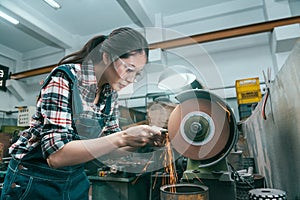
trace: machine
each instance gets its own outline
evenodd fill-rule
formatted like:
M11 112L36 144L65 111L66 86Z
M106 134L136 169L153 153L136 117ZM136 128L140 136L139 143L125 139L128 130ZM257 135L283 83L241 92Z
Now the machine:
M178 165L183 166L180 176L179 184L194 185L196 184L208 187L210 200L230 200L235 199L234 183L226 159L226 157L234 146L237 140L237 130L235 118L231 109L222 99L206 90L198 89L192 89L181 93L175 97L179 102L170 114L168 122L168 136L174 151L176 167L178 170ZM148 153L139 153L115 160L110 158L101 160L104 165L102 168L97 167L97 173L89 177L92 184L93 198L110 199L136 199L155 200L159 199L159 187L168 183L169 176L162 171L162 161L161 154L165 151L165 147ZM144 170L146 165L148 170Z
M231 176L231 171L226 161L226 157L234 146L238 137L236 122L235 117L231 109L222 99L206 90L193 89L182 93L176 97L179 103L170 115L168 125L169 138L174 149L180 154L188 159L186 168L181 179L181 183L191 183L204 185L209 187L209 200L218 200L222 199L227 200L235 199L234 182Z

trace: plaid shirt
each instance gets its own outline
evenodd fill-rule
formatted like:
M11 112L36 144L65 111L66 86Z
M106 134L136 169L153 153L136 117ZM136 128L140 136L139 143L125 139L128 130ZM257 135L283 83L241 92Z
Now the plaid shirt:
M49 83L42 89L36 105L36 113L32 117L30 127L22 132L19 138L9 149L9 151L12 157L19 159L23 158L26 154L39 145L41 145L43 156L45 159L51 154L62 148L65 144L73 140L79 139L78 134L74 130L72 124L72 112L70 86L66 73L59 71L52 75ZM100 93L100 102L96 105L93 103L97 88L97 83L94 70L92 63L86 65L72 64L67 65L71 70L77 79L80 95L82 102L84 114L86 118L91 118L95 116L99 116L103 118L104 126L102 129L101 133L105 135L120 131L117 118L118 114L117 93L107 84L102 87ZM101 113L106 105L109 96L111 96L111 103L109 115Z

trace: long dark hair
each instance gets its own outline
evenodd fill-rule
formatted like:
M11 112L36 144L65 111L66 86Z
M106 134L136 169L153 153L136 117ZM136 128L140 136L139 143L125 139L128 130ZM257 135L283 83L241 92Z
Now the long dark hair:
M91 39L86 43L82 49L66 56L59 61L58 65L70 63L82 64L86 59L91 60L94 64L102 62L102 56L105 51L108 54L111 60L114 61L118 58L127 58L134 53L142 53L144 52L148 60L149 51L149 47L148 43L142 34L135 30L127 27L126 27L116 29L109 34L109 36L101 35L95 37Z

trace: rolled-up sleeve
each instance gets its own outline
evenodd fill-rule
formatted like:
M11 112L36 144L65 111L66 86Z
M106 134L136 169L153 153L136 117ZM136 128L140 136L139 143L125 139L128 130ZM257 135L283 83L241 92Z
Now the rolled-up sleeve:
M41 112L44 120L44 124L41 131L41 146L44 158L46 158L50 155L63 147L67 143L71 141L73 137L74 131L72 127L71 108L70 100L71 96L69 85L69 82L65 75L61 72L57 72L52 78L48 85L42 89L41 96Z

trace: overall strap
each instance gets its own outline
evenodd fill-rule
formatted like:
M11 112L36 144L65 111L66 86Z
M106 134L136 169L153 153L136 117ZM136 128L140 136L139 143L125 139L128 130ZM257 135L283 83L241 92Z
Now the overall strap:
M105 115L109 115L111 110L112 99L112 95L111 95L107 97L107 99L103 112ZM101 127L104 127L105 125L104 118L100 118L98 122Z
M74 75L71 71L70 68L65 65L60 65L62 66L59 66L53 69L47 77L42 86L43 89L48 83L49 83L51 79L53 74L54 74L58 71L61 71L65 73L68 77L71 83L72 84L76 79Z

